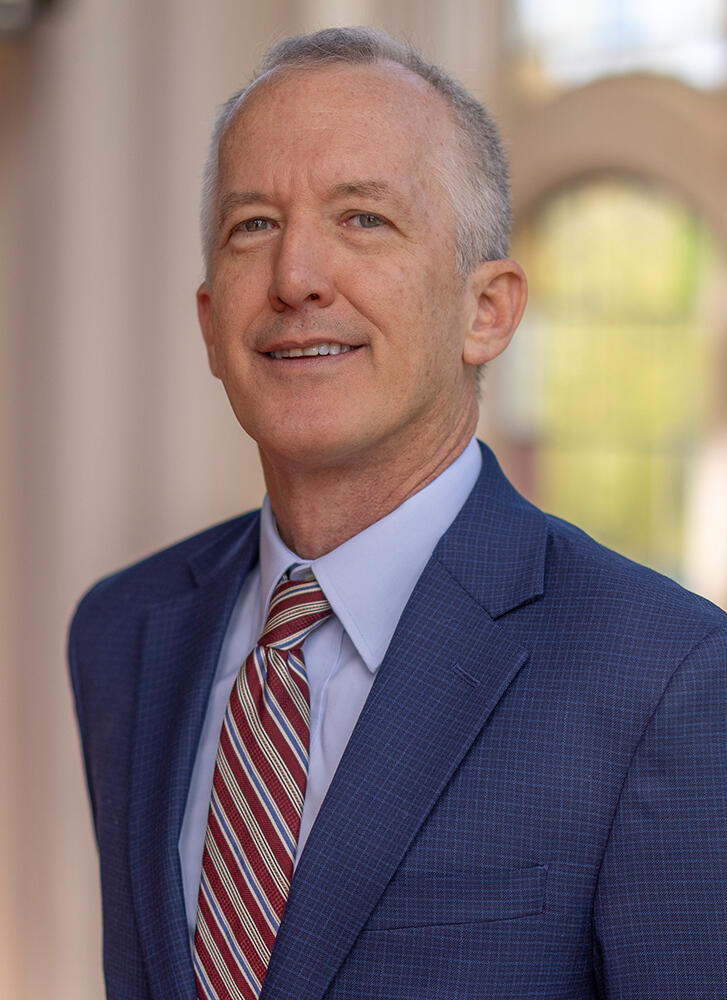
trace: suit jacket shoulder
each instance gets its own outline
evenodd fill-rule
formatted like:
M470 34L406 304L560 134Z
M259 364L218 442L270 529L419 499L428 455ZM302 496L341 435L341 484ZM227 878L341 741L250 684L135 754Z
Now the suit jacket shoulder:
M127 615L129 605L146 606L182 593L195 583L196 574L204 575L205 571L233 557L241 539L257 526L260 511L252 511L212 526L157 551L132 564L104 577L91 586L79 601L72 624L77 627L84 625L97 614L110 611L118 604Z
M610 616L617 612L619 623L614 632L621 636L648 636L650 622L659 619L667 630L681 631L688 625L694 635L727 625L726 613L706 599L686 589L675 581L602 546L580 529L548 514L549 538L546 559L546 584L548 600L556 604L566 599L585 626L595 630L615 622Z
M695 643L715 629L727 628L727 615L705 599L690 592L672 580L601 545L578 527L540 510L523 498L503 475L493 454L483 445L483 470L479 481L459 515L435 550L435 555L492 619L506 629L534 623L557 643L575 640L602 644L644 643L643 652L653 643L679 637ZM528 628L524 638L535 638L535 633Z

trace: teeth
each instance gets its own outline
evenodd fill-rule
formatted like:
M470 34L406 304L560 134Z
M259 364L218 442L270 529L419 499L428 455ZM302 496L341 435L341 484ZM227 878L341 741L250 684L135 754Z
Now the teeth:
M335 355L347 352L353 349L351 346L333 342L331 343L324 343L303 348L293 348L277 351L270 352L272 357L276 359L316 356Z

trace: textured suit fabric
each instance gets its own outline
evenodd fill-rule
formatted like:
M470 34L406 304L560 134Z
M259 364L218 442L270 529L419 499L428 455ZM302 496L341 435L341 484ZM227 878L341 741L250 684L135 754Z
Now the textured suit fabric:
M602 548L577 529L534 509L512 489L485 448L482 475L457 519L442 538L409 601L299 862L261 997L265 1000L524 998L623 998L665 1000L727 996L727 615L669 581ZM257 517L253 514L220 525L101 582L83 599L71 627L70 661L100 858L104 911L104 964L110 1000L195 1000L179 868L178 836L205 703L227 620L242 582L256 559Z

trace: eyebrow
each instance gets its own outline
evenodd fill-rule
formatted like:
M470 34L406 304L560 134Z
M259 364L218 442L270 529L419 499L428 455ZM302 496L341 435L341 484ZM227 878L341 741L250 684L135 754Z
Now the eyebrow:
M229 213L234 209L244 207L251 204L266 202L268 199L262 192L251 190L240 192L231 192L225 195L220 202L218 214L218 221L220 225Z
M362 180L358 181L343 182L330 189L329 194L332 198L345 197L349 196L381 199L386 198L393 198L397 200L392 188L385 180Z
M402 198L398 195L387 181L376 179L368 179L342 182L333 186L327 193L328 198L332 200L349 197L355 197L371 199L380 201L387 200L393 202L401 209L407 211L408 207ZM252 204L269 203L270 199L265 193L257 190L250 190L238 192L229 192L221 199L218 215L218 221L221 226L229 213L236 209L243 208Z
M330 189L328 193L331 199L345 198L350 197L368 199L376 201L388 202L395 206L404 218L411 218L412 208L411 203L385 180L375 179L368 179L343 182Z

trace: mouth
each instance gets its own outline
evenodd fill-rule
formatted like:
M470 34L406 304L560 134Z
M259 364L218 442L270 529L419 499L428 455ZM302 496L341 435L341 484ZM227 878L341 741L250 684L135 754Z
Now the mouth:
M323 342L318 344L313 344L303 347L294 347L266 352L268 357L276 359L283 359L307 357L333 356L357 350L359 345L349 345L336 342Z

